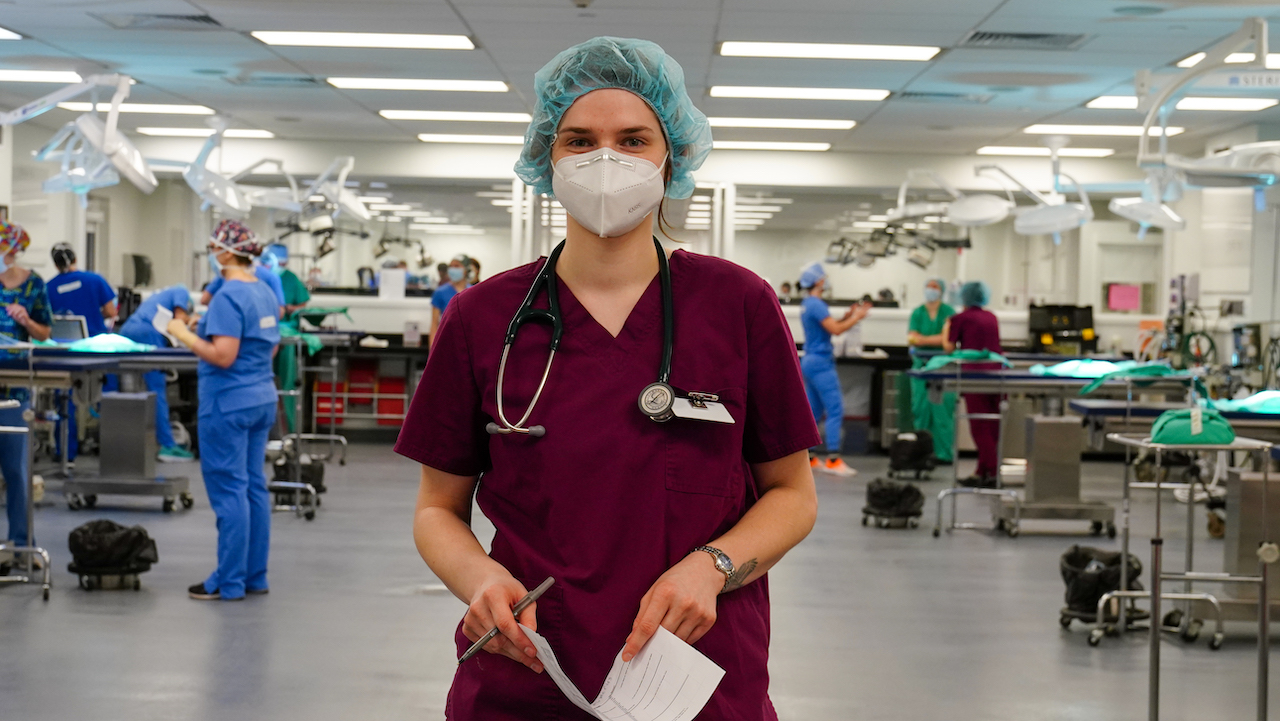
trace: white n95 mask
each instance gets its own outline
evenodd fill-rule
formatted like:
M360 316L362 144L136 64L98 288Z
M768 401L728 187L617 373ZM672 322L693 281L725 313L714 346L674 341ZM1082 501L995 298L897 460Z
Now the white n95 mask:
M609 148L601 148L591 152L569 156L556 163L553 168L552 188L556 198L570 215L585 228L600 237L618 237L634 229L660 205L665 191L665 183L660 167L647 160L623 155Z

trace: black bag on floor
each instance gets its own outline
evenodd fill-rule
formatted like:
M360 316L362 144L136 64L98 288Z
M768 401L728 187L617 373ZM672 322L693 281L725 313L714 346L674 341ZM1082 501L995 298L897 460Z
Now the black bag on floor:
M110 520L100 519L80 525L69 534L68 545L73 558L73 565L79 569L109 568L113 569L143 567L158 562L158 553L156 543L142 526L125 527Z
M914 471L916 478L920 478L922 474L928 474L936 467L933 437L928 431L919 430L914 432L899 433L892 442L889 450L891 475Z
M923 493L913 484L881 479L877 479L868 484L866 492L866 506L863 510L863 514L884 518L908 518L919 517L922 513L925 499Z
M1065 596L1066 607L1070 611L1091 616L1096 615L1098 602L1105 593L1120 590L1121 568L1121 553L1101 550L1096 548L1073 545L1060 558L1060 571L1066 587ZM1132 554L1128 555L1128 590L1142 590L1143 586L1138 579L1142 570L1142 563Z
M300 480L313 486L317 493L325 493L327 489L324 484L324 478L325 464L320 460L305 456L301 466ZM293 465L294 460L283 460L273 466L273 473L272 482L294 482L296 477Z

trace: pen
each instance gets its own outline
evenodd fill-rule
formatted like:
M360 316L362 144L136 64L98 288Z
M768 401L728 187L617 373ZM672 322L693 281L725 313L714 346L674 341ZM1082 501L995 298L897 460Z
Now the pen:
M512 612L517 618L525 609L542 595L554 584L554 577L548 577L546 580L526 595L513 607ZM473 644L459 659L459 665L477 653L500 632L496 626Z

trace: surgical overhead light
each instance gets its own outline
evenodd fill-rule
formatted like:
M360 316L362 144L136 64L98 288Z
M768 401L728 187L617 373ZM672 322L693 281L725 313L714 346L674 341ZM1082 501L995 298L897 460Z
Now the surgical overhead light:
M1023 235L1053 235L1055 243L1060 242L1060 233L1084 226L1094 218L1087 192L1072 177L1057 171L1057 159L1055 155L1055 178L1062 177L1070 181L1080 197L1080 202L1067 202L1064 196L1055 193L1047 197L1031 189L998 165L978 166L974 171L980 175L988 171L996 172L1013 182L1023 193L1036 202L1034 207L1019 210L1015 215L1014 228L1016 233Z
M303 204L297 182L293 176L286 171L282 161L274 159L262 159L233 176L230 180L237 183L241 180L254 174L255 170L265 165L275 166L289 185L289 189L239 185L240 188L253 207L262 207L294 213L302 213Z
M365 222L372 219L370 212L360 199L358 194L347 188L347 178L354 166L354 158L350 156L343 156L335 159L322 175L317 178L303 194L308 197L318 194L334 207L333 215L335 219L340 215L348 215Z
M924 238L918 238L915 246L908 249L906 255L906 259L911 263L922 269L927 269L933 261L936 253L936 249L932 242Z
M1008 198L982 193L967 195L959 191L936 171L914 169L908 171L908 177L899 188L898 205L887 212L886 219L892 223L909 218L919 218L929 216L948 216L951 224L963 227L980 227L997 223L1005 219L1016 205L1010 193ZM953 197L949 202L917 201L908 203L906 195L913 178L922 176L928 178Z
M251 212L252 203L249 197L233 179L222 175L207 165L209 158L215 149L219 148L227 128L226 120L215 115L206 122L213 131L206 141L195 159L188 164L179 161L153 160L152 164L161 167L181 167L183 178L200 199L202 212L213 208L225 217L244 218Z
M1110 211L1119 216L1139 224L1138 239L1144 239L1149 227L1156 227L1162 230L1185 230L1187 225L1186 220L1166 204L1181 199L1183 184L1180 174L1167 168L1150 168L1140 197L1115 198L1110 201L1109 206Z
M332 253L335 249L335 245L331 236L325 238L318 246L316 250L316 259L318 260Z
M94 75L11 111L0 115L0 125L14 125L38 116L64 102L100 87L115 88L105 122L93 114L82 115L64 126L36 154L37 160L61 162L61 172L48 180L42 188L47 192L71 191L79 195L82 206L87 204L86 194L89 190L116 184L122 175L143 192L150 195L158 186L158 182L139 151L118 128L120 107L131 91L132 79L123 75Z

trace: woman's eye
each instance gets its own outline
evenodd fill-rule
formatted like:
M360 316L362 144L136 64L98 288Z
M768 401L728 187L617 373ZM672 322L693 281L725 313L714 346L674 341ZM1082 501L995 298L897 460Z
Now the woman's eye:
M588 140L584 138L573 138L568 141L567 144L570 147L588 147L590 144Z
M623 145L627 147L636 148L642 147L646 144L645 141L637 137L629 138L623 141Z

